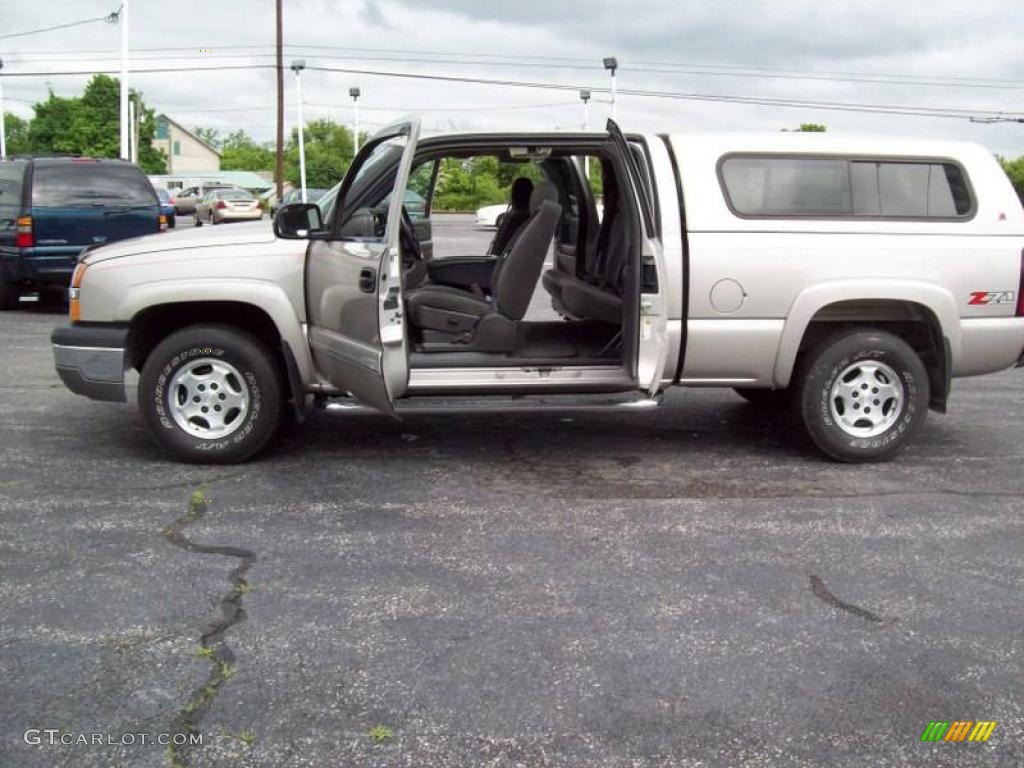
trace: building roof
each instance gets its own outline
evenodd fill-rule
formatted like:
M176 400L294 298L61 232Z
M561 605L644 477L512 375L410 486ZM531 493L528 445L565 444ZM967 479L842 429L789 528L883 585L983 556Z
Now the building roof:
M222 171L213 169L206 171L196 171L168 174L151 175L149 179L160 184L169 181L181 181L188 184L221 183L252 190L262 190L273 186L273 181L269 181L256 172L246 171Z
M157 121L164 120L174 125L176 128L185 133L196 141L202 144L220 158L221 152L215 147L210 144L185 127L181 124L168 116L164 112L156 116Z

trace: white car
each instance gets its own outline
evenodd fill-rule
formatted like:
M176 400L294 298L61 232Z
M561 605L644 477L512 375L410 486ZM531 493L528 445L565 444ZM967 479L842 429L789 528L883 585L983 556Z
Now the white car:
M501 219L509 208L507 203L484 206L476 211L476 222L477 226L494 227L499 226Z
M492 227L496 227L500 226L502 218L508 209L508 204L498 204L482 207L476 211L476 222L477 226ZM603 207L601 203L597 201L596 208L599 221L603 213Z

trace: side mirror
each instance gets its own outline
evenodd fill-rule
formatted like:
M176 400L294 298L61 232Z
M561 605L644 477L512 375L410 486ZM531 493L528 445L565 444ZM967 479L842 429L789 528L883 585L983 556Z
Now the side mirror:
M314 203L303 203L299 202L282 205L275 214L273 224L274 233L278 238L285 239L305 240L310 239L323 239L328 233L323 223L321 209Z

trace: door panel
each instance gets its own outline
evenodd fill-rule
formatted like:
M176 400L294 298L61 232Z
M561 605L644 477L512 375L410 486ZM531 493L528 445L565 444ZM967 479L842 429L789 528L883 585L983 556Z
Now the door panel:
M608 130L619 151L620 158L628 171L621 190L634 213L639 212L639 220L632 222L631 248L637 257L629 260L626 267L626 282L627 294L624 298L625 312L623 327L624 362L639 388L653 395L659 389L669 348L667 316L667 309L662 289L665 279L664 249L654 225L656 221L651 191L647 183L648 175L638 165L638 156L643 157L642 153L635 152L614 121L608 120Z
M344 199L359 174L395 174L383 237L337 236L333 239L312 241L307 252L306 273L307 310L310 323L309 337L313 358L320 372L337 388L382 411L393 413L393 401L404 392L408 379L408 361L402 292L402 275L399 233L402 200L418 136L419 122L407 122L383 129L359 152L343 184L334 210L343 211L350 202ZM345 222L339 222L335 232L352 232ZM350 217L356 220L367 208L357 208Z

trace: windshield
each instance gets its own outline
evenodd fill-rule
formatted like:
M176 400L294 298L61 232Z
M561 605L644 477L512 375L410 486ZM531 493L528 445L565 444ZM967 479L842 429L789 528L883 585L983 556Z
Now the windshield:
M156 188L157 195L161 202L168 203L171 199L170 193L166 189L160 188Z

